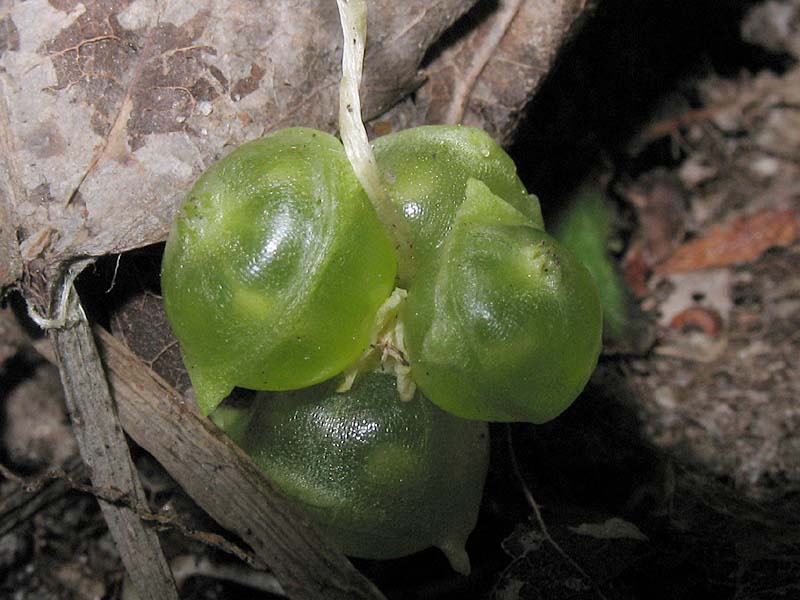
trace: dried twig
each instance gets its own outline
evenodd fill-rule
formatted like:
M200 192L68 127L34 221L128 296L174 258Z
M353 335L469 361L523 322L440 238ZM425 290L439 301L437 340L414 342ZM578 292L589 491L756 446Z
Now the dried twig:
M266 567L255 555L215 533L194 529L186 526L172 516L153 512L146 506L115 488L103 488L82 483L89 477L89 470L78 456L65 470L61 469L48 471L38 476L27 478L18 475L0 462L0 475L19 486L19 489L0 501L0 537L32 516L51 502L71 491L86 493L106 502L131 509L143 520L156 524L158 530L176 530L185 537L222 551L236 557L253 568L262 570Z
M68 408L82 457L89 467L93 484L101 488L115 488L144 504L145 495L129 453L128 446L118 420L102 364L98 355L92 332L71 281L67 281L68 288L64 298L64 326L50 329L49 334L60 372ZM134 582L141 600L178 600L178 593L155 530L144 523L133 510L105 500L99 500L100 506L110 531L116 542L124 565ZM52 313L63 312L58 305Z
M672 117L654 122L643 131L637 138L634 144L636 148L643 148L660 138L675 134L681 130L696 124L701 124L709 121L723 110L731 108L726 106L712 106L687 111Z
M0 538L20 524L28 520L39 511L68 492L71 488L71 482L87 480L89 473L88 469L80 458L77 457L65 466L64 470L51 471L32 479L20 479L0 463L0 474L7 479L13 481L19 485L19 489L0 499Z
M26 478L19 475L0 462L0 474L6 479L13 482L20 488L23 493L35 494L54 481L63 479L68 486L73 486L78 485L72 477L71 472L75 472L82 480L88 477L88 471L83 463L79 458L72 461L67 469L70 473L62 469L51 470L34 477Z
M602 600L608 600L591 576L559 545L551 535L542 515L540 507L524 479L519 466L513 446L512 432L510 424L506 424L506 435L510 459L513 471L521 487L524 497L532 509L541 533L547 543L593 587L598 597Z
M523 0L511 0L503 3L497 13L491 16L491 23L486 32L484 40L472 57L463 77L458 80L445 119L446 123L456 124L461 123L478 79L489 61L495 54L500 42L506 34L512 22L519 12Z

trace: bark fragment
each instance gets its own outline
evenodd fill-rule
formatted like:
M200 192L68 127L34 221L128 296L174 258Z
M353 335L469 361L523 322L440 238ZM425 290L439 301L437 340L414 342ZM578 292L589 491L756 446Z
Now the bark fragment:
M126 440L117 420L116 411L94 341L92 332L76 294L73 289L67 294L66 327L51 330L50 337L59 367L73 427L83 459L90 466L92 485L117 489L143 504L146 500L142 486L130 457ZM142 600L167 600L179 597L167 562L154 529L144 524L134 512L129 509L100 500L100 506L111 533L115 540L124 564L133 581Z

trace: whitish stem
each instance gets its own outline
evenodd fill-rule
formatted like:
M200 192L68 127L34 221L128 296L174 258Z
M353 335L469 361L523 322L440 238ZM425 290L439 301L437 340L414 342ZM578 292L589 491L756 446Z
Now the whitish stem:
M406 289L396 288L376 313L370 338L370 344L358 360L342 373L344 377L336 391L347 392L359 377L368 372L378 371L396 376L398 393L402 401L410 401L414 396L416 385L411 377L410 364L405 346L403 312L407 295Z
M340 83L339 128L345 151L358 179L365 190L380 220L391 237L398 254L399 281L407 281L412 270L413 258L410 230L408 224L392 204L381 177L362 119L359 91L362 75L366 37L367 11L365 0L337 0L343 36L342 78Z

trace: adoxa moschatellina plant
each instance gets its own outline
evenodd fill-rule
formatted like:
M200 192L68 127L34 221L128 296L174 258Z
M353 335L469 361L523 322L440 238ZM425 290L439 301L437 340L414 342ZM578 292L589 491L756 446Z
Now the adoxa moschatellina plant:
M309 128L289 128L243 145L205 171L185 199L167 241L162 268L162 288L167 315L178 338L201 411L227 430L348 554L376 558L402 555L433 544L444 549L457 571L469 571L463 544L475 521L488 462L486 421L548 421L563 411L584 387L599 357L602 320L597 288L585 267L545 232L538 201L526 191L509 156L482 131L458 126L426 126L398 132L369 143L360 116L359 95L366 21L364 0L338 0L345 42L340 100L340 140ZM235 386L282 393L262 396L247 409L218 406Z

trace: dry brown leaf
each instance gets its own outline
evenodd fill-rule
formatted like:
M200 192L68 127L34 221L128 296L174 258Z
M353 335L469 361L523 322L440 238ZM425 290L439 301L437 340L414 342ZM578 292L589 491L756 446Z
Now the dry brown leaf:
M333 132L336 121L336 97L341 41L334 0L278 0L266 4L255 0L8 0L0 5L0 280L0 288L14 283L26 272L56 274L63 263L78 257L122 252L164 239L177 203L202 169L237 145L280 127L301 124ZM404 102L381 121L394 129L447 120L482 127L504 144L509 141L526 104L589 4L589 0L483 0L456 26L446 42L430 50L442 33L478 0L409 1L371 0L364 88L366 117L379 116L416 89L416 99ZM426 73L418 71L427 51L431 53Z
M676 315L670 320L669 328L680 331L692 330L692 329L701 331L708 336L714 338L719 336L722 326L722 320L720 316L716 311L699 306L690 306Z
M633 243L626 253L622 263L622 275L625 281L636 297L642 299L648 292L647 284L650 273L650 268L645 261L643 247L642 243Z
M741 215L724 225L711 228L705 235L687 242L678 247L672 255L656 267L655 272L661 274L694 271L715 267L721 267L752 262L770 248L777 246L789 246L800 234L800 223L797 212L790 208L766 208L750 215Z
M232 147L276 128L301 124L330 131L335 130L341 38L335 1L281 0L266 3L253 0L27 0L0 4L0 254L0 287L18 278L22 265L41 257L46 267L79 256L119 252L164 239L176 204L199 173L210 163ZM366 114L381 113L419 84L418 67L429 45L476 0L413 1L402 3L374 0L370 4L370 36L366 64Z
M510 143L527 104L553 66L559 49L566 43L582 21L580 17L588 14L593 3L589 0L498 0L494 2L479 2L458 26L467 32L443 47L427 66L428 83L416 94L415 102L402 104L391 117L396 127L405 127L409 124L459 123L484 129L502 144Z

